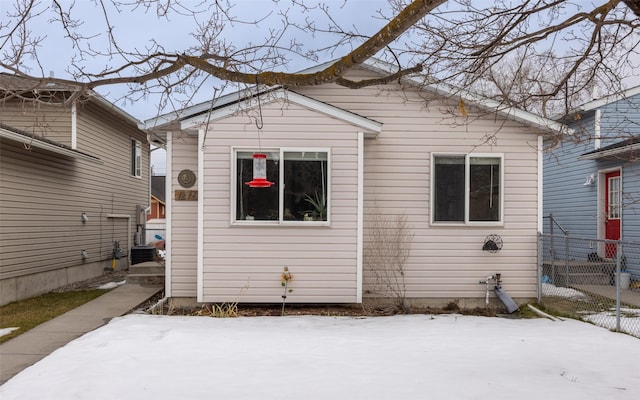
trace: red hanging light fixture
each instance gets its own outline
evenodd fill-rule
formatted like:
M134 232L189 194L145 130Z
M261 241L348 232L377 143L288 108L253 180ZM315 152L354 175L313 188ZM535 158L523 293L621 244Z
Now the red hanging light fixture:
M266 177L266 167L267 155L263 153L254 153L252 157L253 159L253 180L249 182L245 182L246 185L253 188L267 188L271 187L274 183L267 180Z

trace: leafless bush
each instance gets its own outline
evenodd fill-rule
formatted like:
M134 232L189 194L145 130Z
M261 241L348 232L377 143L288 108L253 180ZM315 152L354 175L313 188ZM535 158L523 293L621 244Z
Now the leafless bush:
M393 216L384 214L375 209L368 222L364 248L364 263L366 272L364 276L366 291L375 299L386 301L391 300L394 306L406 311L406 262L409 256L413 236L407 222L407 214L402 214Z

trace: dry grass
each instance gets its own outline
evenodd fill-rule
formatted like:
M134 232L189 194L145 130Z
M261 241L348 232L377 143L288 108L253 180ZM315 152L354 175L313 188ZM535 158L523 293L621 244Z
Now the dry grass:
M8 328L17 327L20 328L6 335L0 337L0 344L64 313L82 305L108 292L108 290L76 290L78 291L56 292L52 292L39 296L23 300L10 303L0 307L0 328Z

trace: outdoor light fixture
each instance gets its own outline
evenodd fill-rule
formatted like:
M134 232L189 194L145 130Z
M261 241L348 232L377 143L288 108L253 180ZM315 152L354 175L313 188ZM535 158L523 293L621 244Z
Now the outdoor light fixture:
M81 250L81 256L82 260L86 260L88 258L88 254L86 250Z
M83 223L89 222L88 221L89 219L86 213L83 212L81 215L81 219Z
M254 153L252 157L253 159L253 180L249 182L245 182L249 187L256 188L266 188L271 187L274 183L267 180L266 177L266 167L267 155L263 153Z
M588 176L587 176L585 181L583 185L586 186L592 186L595 182L595 173L594 175L593 173Z

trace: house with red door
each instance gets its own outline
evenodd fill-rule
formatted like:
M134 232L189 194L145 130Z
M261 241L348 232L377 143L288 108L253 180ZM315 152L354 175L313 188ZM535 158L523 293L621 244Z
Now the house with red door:
M640 254L636 254L640 240L640 117L640 86L616 94L593 100L580 106L563 119L572 129L572 133L556 143L547 142L549 149L544 156L544 216L549 216L572 237L595 239L582 246L582 256L574 252L573 257L615 262L618 247L605 240L622 240L625 266L635 281L640 279ZM545 223L545 233L550 233L551 227Z

